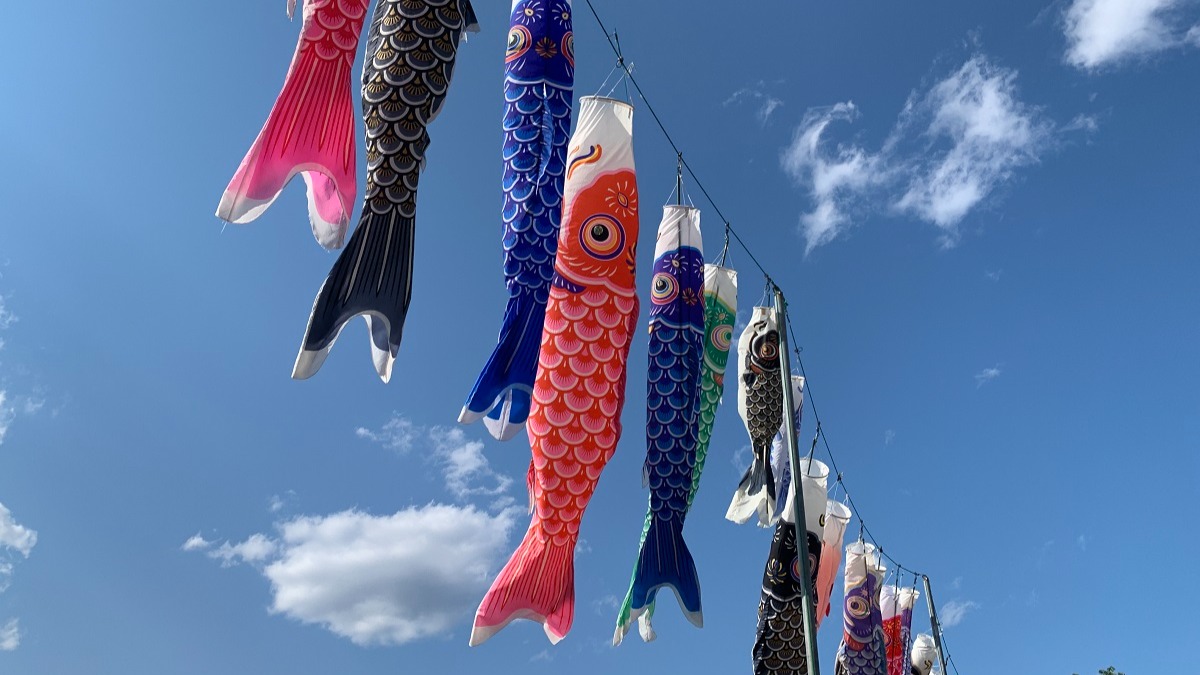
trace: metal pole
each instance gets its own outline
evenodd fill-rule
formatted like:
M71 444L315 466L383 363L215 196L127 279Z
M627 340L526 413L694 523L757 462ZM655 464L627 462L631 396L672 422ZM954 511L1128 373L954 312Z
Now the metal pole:
M932 594L929 577L923 575L923 580L927 601L930 616L931 626L936 647L938 651L939 661L943 675L947 675L947 668L941 638L941 628L940 623L937 617L936 606Z
M790 358L787 337L786 302L780 288L775 285L776 315L779 338L780 370L783 381L783 406L785 437L790 457L792 489L794 493L793 504L793 517L796 530L797 554L800 564L800 579L802 590L802 610L808 671L810 675L820 675L816 637L815 606L808 552L807 536L801 536L801 532L806 532L806 520L801 480L797 433L793 420L793 401ZM776 495L777 499L787 497Z

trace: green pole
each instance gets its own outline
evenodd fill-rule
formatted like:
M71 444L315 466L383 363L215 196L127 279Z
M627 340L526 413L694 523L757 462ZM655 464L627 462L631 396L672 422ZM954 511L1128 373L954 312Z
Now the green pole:
M777 328L779 334L780 372L783 379L783 425L792 468L791 472L792 488L794 492L793 505L793 517L796 529L797 555L800 562L800 577L803 599L802 614L803 618L807 664L810 675L820 675L816 638L815 607L806 536L801 538L800 533L806 531L806 520L801 480L797 433L793 420L793 399L786 313L786 302L780 288L776 284L775 291ZM777 500L787 496L776 495Z
M935 603L932 594L929 577L923 574L923 580L930 617L932 631L939 658L941 669L943 675L948 675L941 637L941 626L937 616Z

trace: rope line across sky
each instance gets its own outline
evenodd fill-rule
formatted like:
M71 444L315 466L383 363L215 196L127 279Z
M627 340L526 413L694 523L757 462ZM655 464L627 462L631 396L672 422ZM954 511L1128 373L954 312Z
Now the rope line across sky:
M727 240L731 236L738 244L764 276L769 290L783 291L741 237L703 184L677 144L637 80L625 59L615 30L610 32L591 0L585 1L616 58L616 67L621 69L643 103L677 157L678 164L683 167L724 225ZM926 576L922 573L901 563L888 553L868 527L844 480L816 409L815 402L805 369L789 312L785 309L785 314L796 360L800 373L805 379L805 397L817 425L812 448L820 437L836 477L835 486L840 484L860 527L860 540L865 539L875 545L880 555L895 566L896 585L900 585L902 575L906 572L913 575L914 579ZM947 661L957 673L951 654L942 638Z

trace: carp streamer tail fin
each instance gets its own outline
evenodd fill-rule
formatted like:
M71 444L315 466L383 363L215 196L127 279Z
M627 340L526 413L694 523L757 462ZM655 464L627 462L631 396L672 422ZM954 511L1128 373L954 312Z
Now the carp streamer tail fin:
M532 387L536 369L542 335L545 305L537 303L532 293L523 293L509 297L497 345L476 382L457 420L466 424L482 419L490 434L498 440L505 441L515 437L521 430L530 412Z
M771 525L776 498L773 474L769 459L769 447L763 451L755 450L754 461L739 483L726 515L727 519L739 524L744 524L757 513L760 526L766 527Z
M303 43L294 58L283 87L262 129L223 194L216 212L219 218L235 224L248 223L258 218L276 199L293 176L302 172L307 188L310 222L317 241L325 248L338 249L343 244L356 191L354 132L355 124L348 65L342 59L322 60L314 48L303 48Z
M296 379L307 379L319 370L346 322L360 314L365 316L370 336L372 358L377 371L384 383L389 380L399 346L411 296L413 257L414 219L397 208L382 214L365 211L346 248L342 251L317 295L292 375Z
M574 541L556 545L552 539L542 536L535 522L516 551L493 583L477 610L470 639L470 646L480 645L515 619L527 619L543 624L544 631L552 643L560 642L572 626L574 614Z
M682 536L682 524L677 520L655 520L646 533L634 571L631 587L614 633L614 645L619 644L634 622L645 613L654 600L660 588L667 587L673 590L687 619L698 627L703 627L703 619L700 588L696 567L692 556ZM644 640L647 629L652 636L654 634L647 621L642 627Z

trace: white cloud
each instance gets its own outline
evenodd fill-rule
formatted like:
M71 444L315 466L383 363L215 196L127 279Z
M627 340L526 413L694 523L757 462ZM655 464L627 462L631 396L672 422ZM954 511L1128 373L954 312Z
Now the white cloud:
M1185 32L1179 16L1192 0L1073 0L1063 16L1064 31L1068 44L1065 58L1068 63L1083 70L1094 70L1148 56L1189 43L1196 44L1200 41L1200 27L1194 26Z
M17 619L12 619L0 627L0 651L14 651L20 646L20 638L19 623Z
M1087 548L1088 540L1085 534L1079 534L1076 540L1077 545L1081 551L1086 552Z
M9 549L14 550L27 558L37 542L37 532L21 525L14 520L9 509L0 502L0 551Z
M770 94L767 90L767 85L765 81L760 81L751 86L743 88L735 92L723 102L723 106L729 106L749 102L753 102L757 107L755 116L761 126L765 126L774 112L784 105L783 101Z
M15 417L15 409L9 404L6 390L0 390L0 444L3 444L7 433Z
M992 271L985 271L984 276L989 280L995 282L999 282L1003 275L1003 269Z
M1001 369L998 365L994 367L985 368L975 375L975 378L977 382L977 388L981 387L986 384L998 378L1002 373Z
M227 548L229 563L251 563L271 584L273 599L270 611L307 624L316 624L359 645L396 645L446 633L471 614L507 551L506 543L518 512L512 508L493 515L470 506L433 505L411 507L389 516L375 516L352 509L326 516L297 517L278 525L278 538L255 534L242 543L209 551L210 557L225 557L217 552Z
M979 603L972 601L960 601L954 600L944 604L939 613L939 620L943 627L948 628L961 624L969 612L980 607Z
M953 579L950 586L952 590L960 590L962 586L963 577L959 576Z
M553 659L553 655L546 649L542 650L530 658L530 662L551 662Z
M6 306L6 297L0 294L0 330L7 330L11 325L17 321L17 317L8 310Z
M463 430L455 428L433 427L428 431L428 438L432 441L435 454L442 466L447 488L452 494L461 499L474 495L496 496L506 492L511 485L513 479L493 471L483 453L484 444L479 441L467 441Z
M884 441L885 445L891 445L894 441L896 437L896 432L891 429L887 429L884 434Z
M958 237L957 225L971 210L1012 176L1015 169L1037 162L1040 154L1048 146L1054 126L1043 119L1040 111L1019 100L1016 87L1017 71L992 64L985 56L977 55L969 60L955 73L938 83L922 98L912 101L907 114L919 114L923 111L932 117L924 134L934 143L945 141L946 149L940 153L934 152L928 161L914 161L917 173L895 205L899 210L912 213L943 229L943 245L953 245Z
M848 205L863 191L882 182L886 174L882 156L871 154L855 146L838 145L831 153L823 147L822 138L830 124L836 121L851 122L858 116L858 108L849 101L825 109L810 111L795 132L791 143L783 152L781 160L784 171L799 184L808 188L815 206L812 211L801 216L801 229L806 241L806 254L814 248L834 239L849 222Z
M361 438L381 444L404 455L412 449L417 438L422 434L422 430L416 427L410 420L394 414L390 420L378 431L373 431L363 427L356 428L356 435Z
M211 547L213 542L207 541L201 534L197 533L191 537L181 546L181 550L188 552L207 549L207 548Z
M421 442L428 446L425 456L438 464L444 478L447 489L460 500L475 496L499 496L506 492L512 483L512 479L493 471L483 453L484 445L480 440L468 440L462 429L442 427L422 427L395 413L378 432L361 427L355 430L358 437L375 442L404 454L409 453ZM509 503L501 502L498 508L505 508Z
M287 490L284 495L272 495L268 501L268 508L271 513L278 513L291 504L295 499L297 493L293 490Z
M1019 100L1016 70L994 64L983 54L975 54L957 70L923 91L913 92L880 150L875 153L853 144L830 145L826 138L834 122L853 122L860 114L852 101L808 112L780 157L783 170L800 186L808 189L814 208L801 216L801 229L806 241L806 253L844 233L856 216L888 211L913 215L940 228L943 247L957 243L959 223L972 211L1013 178L1017 169L1034 164L1053 143L1056 134L1089 127L1079 118L1074 127L1057 128L1040 110Z

